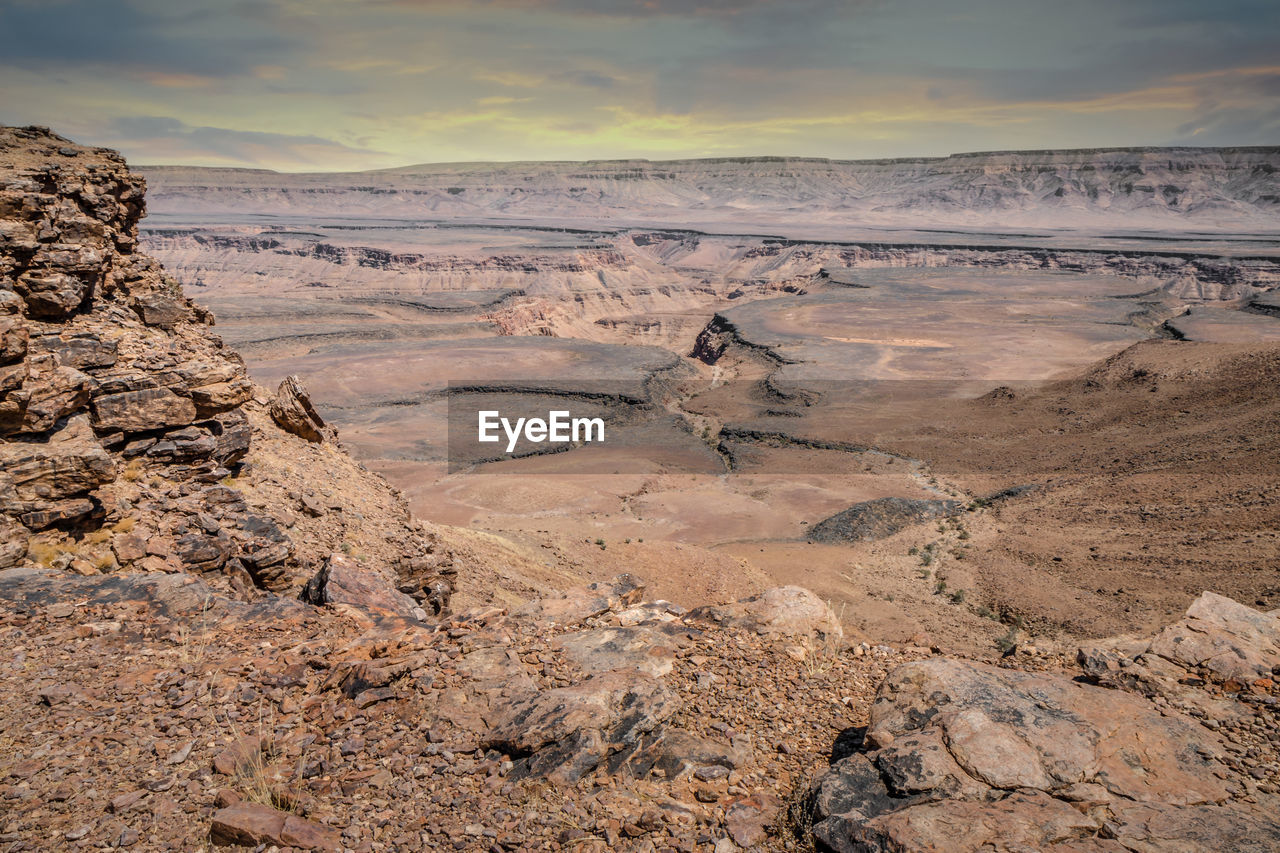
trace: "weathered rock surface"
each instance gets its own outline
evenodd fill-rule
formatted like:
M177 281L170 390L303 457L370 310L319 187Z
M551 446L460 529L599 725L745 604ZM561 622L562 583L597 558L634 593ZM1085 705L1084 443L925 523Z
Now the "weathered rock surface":
M328 605L355 610L359 614L391 616L404 619L423 620L427 615L411 597L397 590L392 580L372 567L364 566L337 553L330 555L325 564L303 590L303 599L317 605Z
M1260 721L1274 717L1271 674L1280 664L1280 621L1208 592L1192 604L1185 618L1148 641L1121 641L1081 651L1080 660L1087 673L1122 690L1084 684L1060 674L1025 672L939 657L906 665L888 676L872 709L865 740L868 751L843 758L815 783L813 835L821 849L844 851L1004 850L1261 851L1280 845L1280 801L1272 784L1253 785L1275 773L1258 763L1245 774L1238 743L1223 736L1223 724L1257 733ZM1246 690L1240 679L1251 678L1255 693L1236 699L1206 694L1206 680L1195 673L1204 673L1233 689ZM1178 699L1202 720L1177 712L1168 697ZM1224 714L1210 717L1203 708L1216 706ZM1182 666L1180 679L1168 669Z
M1237 701L1236 696L1249 700L1256 691L1268 689L1275 683L1280 659L1280 620L1275 613L1261 613L1215 593L1205 592L1193 603L1182 620L1165 628L1153 638L1121 637L1080 648L1076 660L1087 676L1102 685L1135 692L1208 722L1213 726L1231 728L1250 727L1250 703ZM1206 681L1221 686L1228 694L1221 695L1201 689Z
M635 743L640 737L658 727L679 709L678 697L658 679L634 672L612 671L591 677L578 685L544 691L503 709L500 717L486 737L484 745L503 751L516 758L528 758L528 772L568 783L574 782L603 762L609 755Z
M939 657L902 668L887 680L873 709L867 743L892 749L907 735L930 734L935 744L943 744L958 768L981 784L996 789L1034 788L1053 793L1074 785L1097 784L1116 796L1142 801L1153 800L1180 805L1224 801L1228 796L1223 783L1212 775L1213 763L1224 754L1220 739L1188 718L1163 716L1138 696L1080 684L1058 676L1027 673ZM922 761L918 772L902 772L904 790L930 790L939 770ZM900 753L885 760L905 767Z
M1187 669L1202 668L1220 681L1235 680L1246 683L1259 679L1270 679L1274 674L1274 668L1280 661L1280 619L1257 611L1212 592L1204 592L1191 606L1182 621L1165 629L1151 641L1150 652Z
M604 672L612 670L631 669L656 677L668 674L674 665L675 646L661 626L640 626L627 627L606 627L558 636L553 642L553 647L561 650L586 672Z
M272 845L309 850L337 851L344 849L339 834L330 828L258 803L241 802L218 811L213 815L209 840L218 845L239 845L243 846Z
M196 409L189 397L181 397L168 388L148 388L140 390L100 396L93 401L92 409L96 428L103 431L146 432L173 426L181 427L192 423L196 417Z
M271 403L270 414L277 424L286 431L312 442L320 442L326 439L327 431L324 421L316 411L300 379L294 375L290 375L282 381Z
M250 598L261 590L296 594L331 551L358 545L390 566L405 565L434 547L412 523L400 496L357 466L332 442L317 452L275 426L256 396L242 359L210 331L212 316L190 301L156 261L137 250L137 225L144 212L144 184L114 152L75 145L43 128L0 128L0 528L5 534L0 566L50 565L85 575L119 571L196 572L221 592ZM273 410L286 427L313 440L326 430L296 379L285 384ZM436 614L446 611L452 587L437 571L414 571L412 579ZM335 489L343 490L321 513L301 523L293 512L302 494Z
M644 591L643 582L627 573L607 582L599 582L574 588L532 601L517 613L516 617L555 625L570 626L612 611L620 610L640 601Z
M38 436L29 436L0 444L0 511L17 514L39 509L44 502L85 495L116 477L116 463L98 441L83 415L66 420L55 432Z
M801 587L788 586L770 589L763 593L729 605L700 607L690 612L685 620L691 622L707 621L755 631L763 635L789 637L816 644L838 644L844 635L838 618L827 604L810 591Z

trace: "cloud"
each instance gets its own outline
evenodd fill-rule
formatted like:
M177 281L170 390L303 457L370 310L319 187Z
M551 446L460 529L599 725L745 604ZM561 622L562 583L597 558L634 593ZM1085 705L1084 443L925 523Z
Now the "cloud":
M835 12L842 12L866 3L858 0L474 0L467 2L460 0L392 0L398 5L414 8L429 9L471 7L501 7L524 10L625 18L643 18L663 16L684 17L733 17L761 10L778 9L795 11L820 9Z
M290 57L302 46L300 41L267 21L258 20L251 26L243 14L230 14L191 0L173 0L167 3L120 0L12 0L0 6L0 55L5 62L48 67L96 65L204 76L224 77L243 73L266 57Z
M559 72L552 75L549 79L554 82L589 88L604 90L613 89L619 82L615 77L602 73L591 71L578 70L574 71Z
M261 164L280 169L331 168L338 163L361 164L375 157L386 157L385 153L373 149L348 146L334 140L312 135L297 135L204 126L191 126L175 118L158 116L128 116L115 119L107 132L134 159L146 158L148 162L179 162L209 165L240 165Z
M88 142L118 145L134 160L265 165L280 169L377 167L432 160L551 158L769 153L841 157L887 156L998 148L1157 144L1192 139L1201 144L1258 144L1276 141L1280 82L1274 46L1280 39L1280 5L1271 0L1075 0L563 0L32 0L0 0L0 120L56 126Z

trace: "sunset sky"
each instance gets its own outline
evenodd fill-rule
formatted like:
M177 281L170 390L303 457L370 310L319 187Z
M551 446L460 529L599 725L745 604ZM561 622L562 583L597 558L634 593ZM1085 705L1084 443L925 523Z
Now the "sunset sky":
M975 150L1152 145L1280 145L1280 2L1273 0L729 0L476 0L0 0L0 124L44 124L81 142L118 147L136 164L244 165L287 170L367 169L423 162L646 157L650 159L759 154L855 158L932 155Z

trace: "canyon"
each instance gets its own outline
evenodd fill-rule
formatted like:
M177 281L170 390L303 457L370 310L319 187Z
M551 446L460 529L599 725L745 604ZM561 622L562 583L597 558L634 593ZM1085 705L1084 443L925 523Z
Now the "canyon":
M75 144L45 128L0 128L0 841L6 848L696 851L1268 851L1280 840L1280 522L1277 153L1273 148L1023 152L867 163L785 160L427 166L356 175L297 175L174 167L131 169L112 151ZM558 411L601 417L611 440L555 453L478 453L454 434L480 411Z
M924 160L849 162L772 158L698 161L432 165L360 174L296 175L221 169L145 168L152 206L139 238L218 317L221 337L245 355L251 374L269 387L296 373L357 456L404 491L415 515L500 536L589 581L634 569L663 596L684 605L757 593L774 582L812 587L870 640L922 638L974 651L988 647L1006 628L973 615L982 607L1065 636L1101 636L1136 618L1151 631L1185 608L1218 558L1199 561L1183 586L1138 580L1118 600L1079 583L1079 567L1099 560L1085 529L1011 553L985 545L996 529L970 531L964 565L930 571L922 583L912 550L931 544L916 525L886 542L810 542L809 529L853 505L885 498L970 501L1047 475L1036 457L1068 444L1043 412L1034 427L1047 436L1034 451L1013 448L986 423L976 433L1008 453L1003 480L960 458L941 468L925 433L975 418L963 403L1000 386L1031 395L1146 340L1227 346L1275 341L1280 330L1267 306L1280 282L1275 149L1121 149L1105 151L991 153ZM503 459L449 440L480 405L544 412L566 398L625 437L612 447ZM1030 571L1055 575L1045 594L996 595L992 577L1023 578ZM1245 550L1269 564L1280 558L1273 518ZM942 580L980 602L958 609L932 591ZM1233 592L1280 603L1270 577ZM866 578L862 565L894 565L886 580ZM1171 541L1150 558L1184 561ZM888 428L912 446L900 453L884 437ZM1106 473L1084 467L1071 474L1088 482ZM1190 471L1170 464L1167 476L1185 479Z

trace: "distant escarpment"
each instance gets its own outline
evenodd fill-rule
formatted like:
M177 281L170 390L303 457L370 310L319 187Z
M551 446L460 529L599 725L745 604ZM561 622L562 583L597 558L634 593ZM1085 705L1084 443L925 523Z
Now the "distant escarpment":
M983 225L1141 227L1144 222L1232 228L1273 221L1280 204L1280 147L1246 148L1161 148L971 153L938 158L849 161L797 158L738 158L652 162L644 160L573 162L434 164L349 174L280 174L259 170L148 167L144 171L153 184L156 204L164 210L236 212L247 207L279 214L328 213L339 204L351 215L401 217L555 218L637 224L669 222L673 211L690 221L729 221L781 224L827 222L861 225L923 221Z
M0 542L0 569L31 563L91 576L125 570L202 574L221 590L251 597L259 590L296 593L337 550L375 559L388 568L385 584L402 586L433 610L444 607L448 559L438 554L427 530L411 521L399 494L348 458L318 417L297 382L286 382L275 400L248 379L242 359L211 332L212 315L184 297L181 286L137 246L137 225L144 212L144 184L113 151L78 146L42 128L0 129ZM405 618L426 614L407 596L402 602Z

